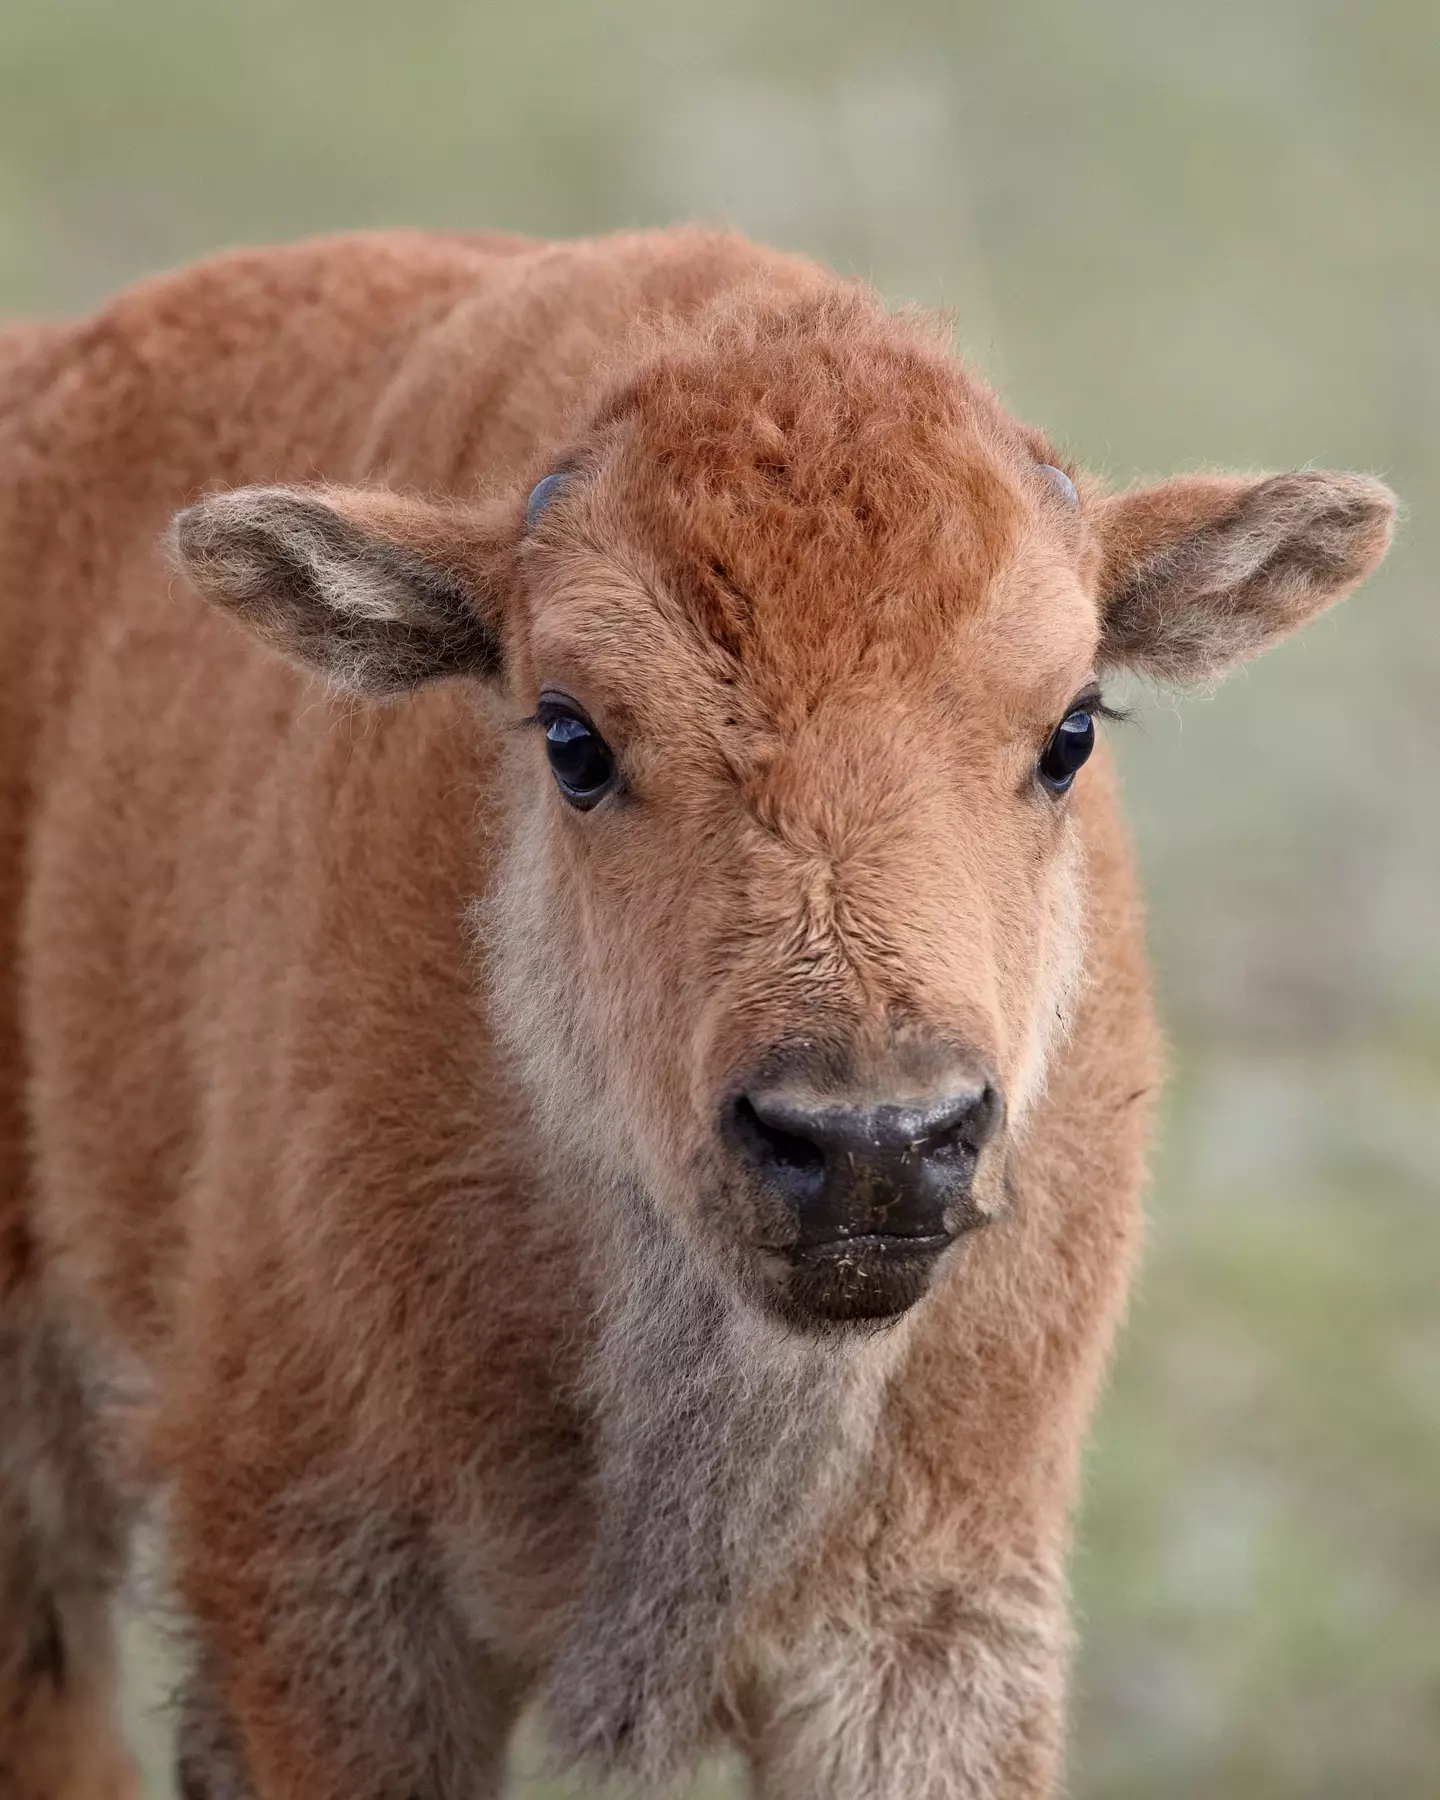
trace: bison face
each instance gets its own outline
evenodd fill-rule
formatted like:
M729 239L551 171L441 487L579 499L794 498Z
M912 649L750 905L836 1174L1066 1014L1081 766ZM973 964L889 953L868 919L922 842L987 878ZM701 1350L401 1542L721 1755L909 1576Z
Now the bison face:
M281 649L362 692L386 695L442 675L487 682L506 710L502 853L489 887L482 937L494 1017L563 1168L588 1170L580 1210L625 1196L753 1305L816 1330L894 1317L919 1302L971 1234L1003 1210L1007 1146L1025 1127L1085 986L1086 852L1101 841L1108 775L1094 747L1104 673L1120 662L1183 680L1207 678L1301 622L1365 574L1384 548L1391 508L1385 490L1361 477L1192 478L1112 499L1058 469L1055 452L1011 419L927 331L847 289L728 311L649 343L592 403L545 479L483 509L422 503L383 493L248 489L182 514L175 541L195 583Z

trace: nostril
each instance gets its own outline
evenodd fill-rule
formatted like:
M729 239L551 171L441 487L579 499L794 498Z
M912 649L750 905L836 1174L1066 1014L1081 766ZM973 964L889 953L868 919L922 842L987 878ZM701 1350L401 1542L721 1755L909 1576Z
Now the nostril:
M1003 1118L1003 1101L998 1089L988 1082L984 1087L958 1096L932 1118L929 1129L925 1134L924 1148L931 1153L957 1148L976 1153L994 1136Z
M732 1116L737 1136L754 1161L768 1166L779 1174L817 1181L824 1175L825 1153L816 1142L798 1132L781 1126L764 1117L747 1095L741 1095L734 1104Z

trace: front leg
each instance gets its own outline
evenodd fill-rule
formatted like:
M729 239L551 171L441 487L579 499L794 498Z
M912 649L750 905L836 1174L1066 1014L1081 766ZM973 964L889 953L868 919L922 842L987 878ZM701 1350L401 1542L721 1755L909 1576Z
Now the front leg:
M235 1685L218 1680L210 1659L204 1656L186 1683L180 1703L176 1775L179 1800L328 1800L343 1793L350 1800L453 1800L498 1800L505 1791L506 1753L522 1695L518 1683L482 1659L474 1668L475 1688L463 1708L466 1730L457 1738L451 1718L419 1719L377 1697L376 1711L362 1728L331 1736L330 1697L318 1690L339 1673L332 1660L307 1701L305 1670L295 1670L297 1692L283 1712L268 1706L261 1715L235 1694Z
M1059 1579L1026 1569L980 1583L970 1579L910 1585L834 1611L798 1639L780 1640L759 1659L759 1675L742 1710L749 1717L742 1728L758 1800L1049 1800L1057 1788L1069 1630Z
M523 1673L475 1642L455 1615L429 1550L429 1532L384 1510L382 1496L364 1494L353 1479L337 1486L314 1477L275 1493L258 1510L254 1468L235 1482L226 1506L180 1507L173 1550L176 1588L192 1622L193 1662L180 1713L178 1787L183 1800L497 1800L503 1791L508 1742L529 1685Z

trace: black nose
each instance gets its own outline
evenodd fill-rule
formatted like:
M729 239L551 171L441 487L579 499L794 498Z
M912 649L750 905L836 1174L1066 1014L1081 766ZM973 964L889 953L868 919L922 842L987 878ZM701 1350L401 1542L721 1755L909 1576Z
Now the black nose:
M729 1131L732 1142L770 1192L787 1203L798 1219L800 1245L827 1243L857 1236L933 1237L953 1233L972 1182L980 1150L1000 1124L1003 1108L999 1091L987 1081L922 1103L849 1104L779 1088L757 1088L740 1095L730 1106Z

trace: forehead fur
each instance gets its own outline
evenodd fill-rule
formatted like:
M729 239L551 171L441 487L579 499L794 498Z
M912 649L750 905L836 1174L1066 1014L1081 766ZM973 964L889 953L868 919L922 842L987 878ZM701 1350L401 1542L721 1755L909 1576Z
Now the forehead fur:
M913 655L917 635L942 634L983 599L998 572L1011 562L1031 511L1025 473L1043 452L946 350L938 324L916 313L888 314L873 293L838 284L810 294L772 299L752 292L728 296L696 321L653 328L639 356L616 378L594 421L603 448L594 502L604 537L629 536L704 634L752 664L768 650L829 648L826 662L900 629Z

